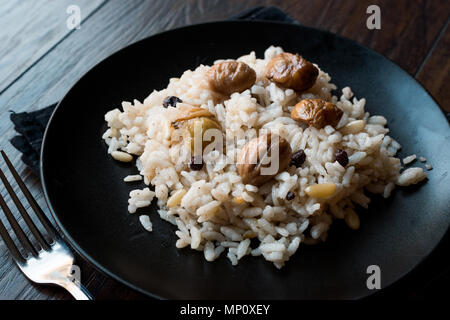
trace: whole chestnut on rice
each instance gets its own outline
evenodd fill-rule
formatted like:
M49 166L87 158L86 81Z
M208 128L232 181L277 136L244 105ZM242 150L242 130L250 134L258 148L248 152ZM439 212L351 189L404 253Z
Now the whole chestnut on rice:
M305 91L313 86L318 76L319 72L317 68L310 62L306 60L298 54L294 54L283 52L273 57L267 64L265 73L267 79L283 87L290 88L297 91Z
M236 61L227 61L215 64L207 71L206 75L209 85L212 90L225 95L230 95L235 92L241 92L251 87L256 82L256 72L245 63Z

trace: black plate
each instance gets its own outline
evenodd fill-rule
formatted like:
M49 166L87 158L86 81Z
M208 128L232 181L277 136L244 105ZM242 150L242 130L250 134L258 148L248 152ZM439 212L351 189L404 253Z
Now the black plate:
M359 298L371 294L366 285L368 265L378 265L381 269L382 287L386 287L409 272L430 253L448 229L450 218L449 135L449 125L438 106L424 89L404 71L382 56L354 42L326 32L290 24L236 21L195 25L155 35L119 51L99 64L78 81L59 104L47 128L41 158L41 174L46 198L58 225L72 246L99 269L137 290L156 297L169 298L261 298L288 299L311 298ZM389 121L390 135L403 145L400 157L414 153L427 158L434 168L428 172L429 180L419 186L397 189L389 200L375 198L369 209L361 213L361 227L356 233L344 227L342 222L334 222L327 243L313 247L301 246L295 255L281 271L261 258L245 258L234 268L225 256L213 263L206 262L201 253L188 249L175 249L174 227L160 219L153 207L139 212L150 214L155 230L151 233L145 232L138 222L138 214L127 214L128 191L142 185L121 182L125 176L138 171L132 166L118 164L107 155L107 148L101 137L106 128L104 121L105 112L135 98L142 101L152 90L165 88L170 77L179 77L184 70L193 69L201 63L208 64L219 58L236 58L254 50L259 58L270 44L282 46L286 51L297 52L319 65L332 76L332 81L340 88L350 85L357 96L367 98L367 110L372 114L383 114Z

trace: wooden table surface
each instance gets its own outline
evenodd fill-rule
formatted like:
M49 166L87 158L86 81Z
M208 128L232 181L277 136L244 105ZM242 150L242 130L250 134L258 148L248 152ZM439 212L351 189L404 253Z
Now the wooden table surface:
M391 59L419 81L433 96L444 110L450 111L450 61L449 57L450 39L449 18L450 0L317 0L313 1L307 0L147 0L3 0L0 9L0 148L5 150L39 202L48 214L39 180L20 160L20 153L12 147L9 141L15 134L9 115L10 110L17 112L37 110L58 101L77 80L94 65L124 46L161 31L195 23L226 19L246 9L257 6L277 6L304 25L324 29L355 40ZM0 299L72 299L67 293L60 288L34 285L24 277L14 264L2 241L0 241ZM146 297L107 277L79 258L77 264L81 266L82 281L97 299L145 299ZM377 4L381 10L381 30L369 30L366 26L367 6ZM66 22L70 15L66 10L72 4L80 6L82 20L80 29L68 29ZM7 191L1 186L1 194L6 197ZM13 206L8 197L8 205Z

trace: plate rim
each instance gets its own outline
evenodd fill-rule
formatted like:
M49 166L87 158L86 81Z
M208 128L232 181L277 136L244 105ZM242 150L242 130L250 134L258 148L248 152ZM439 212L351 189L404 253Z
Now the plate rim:
M419 86L423 89L427 96L433 101L435 106L439 109L443 117L447 119L443 109L430 92L415 78L389 58L374 50L354 40L320 28L316 28L288 22L254 19L256 20L221 20L202 23L197 23L183 26L159 32L156 33L131 43L115 51L101 60L76 79L57 104L50 117L45 129L40 151L39 170L39 174L46 204L56 224L56 226L62 237L78 255L97 270L132 289L137 291L147 296L161 300L176 299L175 297L165 297L148 291L126 280L109 270L84 250L72 237L68 231L61 222L51 202L47 188L45 177L46 173L43 165L45 161L45 148L49 129L56 114L60 108L60 106L66 99L74 87L107 60L134 46L136 46L155 37L170 33L175 33L181 30L224 24L246 24L279 25L310 30L320 32L342 40L347 41L368 51L388 61L394 67L411 79ZM406 272L400 274L398 278L385 287L375 293L374 289L365 295L357 296L353 299L360 299L370 297L388 289L411 273L424 263L442 242L448 232L450 224L441 239L435 245L432 250Z

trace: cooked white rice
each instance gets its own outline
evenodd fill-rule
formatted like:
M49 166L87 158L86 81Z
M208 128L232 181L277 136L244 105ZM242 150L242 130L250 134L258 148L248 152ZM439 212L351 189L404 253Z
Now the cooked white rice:
M129 175L124 178L125 183L126 182L131 182L140 181L142 180L142 176L140 175Z
M153 227L149 216L145 215L140 215L139 218L141 224L147 231L152 232L152 227Z
M416 158L416 156L417 155L413 154L408 156L404 158L403 159L403 163L406 165L413 162Z
M359 228L359 219L354 209L358 205L366 209L370 201L364 190L388 197L397 184L403 186L419 182L427 177L422 168L409 168L401 173L401 161L394 156L402 146L388 135L387 120L381 115L371 116L364 108L366 100L356 98L349 87L343 88L340 98L331 94L336 88L328 74L321 70L314 86L305 92L300 93L279 87L265 79L263 73L266 63L276 54L282 52L281 48L272 46L265 51L264 59L257 59L254 52L236 59L247 64L256 71L257 81L250 89L240 93L235 93L222 102L215 92L209 90L204 76L210 67L201 65L193 71L188 70L179 78L171 78L166 89L153 92L142 102L122 102L122 111L116 108L105 115L109 128L102 137L109 146L108 152L121 151L138 156L136 164L147 185L152 185L154 189L133 190L130 194L129 213L149 205L155 196L158 200L160 218L177 226L177 248L190 247L204 252L206 261L214 261L224 252L234 266L246 255L262 256L279 268L296 252L301 243L312 244L325 240L333 219L344 219L353 230ZM169 96L177 96L186 103L209 110L221 125L226 142L235 138L235 143L227 145L224 154L214 151L205 156L205 165L201 171L189 170L189 160L183 152L184 144L177 140L173 141L171 123L178 113L177 108L163 108L163 100ZM235 162L226 160L234 159L248 140L258 135L261 130L275 131L290 144L293 151L303 149L306 155L306 162L300 167L291 166L260 187L242 183ZM294 104L304 98L319 98L335 103L344 113L336 128L329 126L322 129L300 125L289 117ZM338 190L328 199L316 199L308 196L304 191L310 185L327 182L336 184ZM344 168L333 158L337 149L346 150L350 163ZM285 197L290 190L296 197L286 202ZM135 180L134 176L125 180Z

